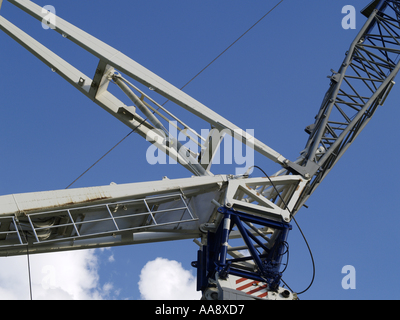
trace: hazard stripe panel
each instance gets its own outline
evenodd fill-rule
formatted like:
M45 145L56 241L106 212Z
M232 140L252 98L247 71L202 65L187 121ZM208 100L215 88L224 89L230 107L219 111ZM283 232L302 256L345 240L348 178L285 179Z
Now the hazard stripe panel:
M236 280L236 286L237 284L236 290L244 292L247 294L261 298L265 298L268 294L268 285L264 283L258 281L254 281L250 279L244 278L240 278Z

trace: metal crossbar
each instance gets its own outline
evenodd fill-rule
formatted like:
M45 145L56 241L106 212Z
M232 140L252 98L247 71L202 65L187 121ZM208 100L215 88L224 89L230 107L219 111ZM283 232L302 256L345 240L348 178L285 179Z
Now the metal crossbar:
M385 1L382 6L372 12L367 22L355 39L338 71L332 70L330 86L323 100L314 124L307 127L307 131L310 135L302 155L302 160L301 164L288 163L289 172L299 173L312 180L308 189L302 196L295 210L301 207L341 157L370 120L379 106L383 105L394 84L394 79L400 69L400 1Z
M34 235L35 241L33 244L39 244L60 241L110 235L115 235L127 231L135 231L151 228L195 221L199 218L191 211L182 194L173 194L171 195L161 196L96 205L28 214L26 214L31 230L28 232ZM152 203L161 203L177 199L179 206L163 209L154 209ZM162 221L156 216L164 214L171 214L174 212L181 212L179 219L168 219L168 221ZM130 210L146 208L145 212L123 214L119 214L121 207L125 210ZM38 222L49 221L59 219L60 222L43 226L37 226ZM72 228L68 235L57 235L56 233L69 228ZM6 232L0 232L0 238L3 233L16 233L21 240L18 231L8 231ZM41 236L42 232L47 232L48 237ZM96 228L102 230L89 232L91 229L96 230ZM9 219L14 219L14 217L6 217ZM64 218L68 221L61 222ZM84 226L89 226L85 231ZM140 225L132 225L132 223L138 224Z
M0 217L0 241L4 241L8 244L1 245L0 247L4 247L3 248L16 246L27 245L23 241L21 236L20 233L17 222L14 216L10 216L6 217Z

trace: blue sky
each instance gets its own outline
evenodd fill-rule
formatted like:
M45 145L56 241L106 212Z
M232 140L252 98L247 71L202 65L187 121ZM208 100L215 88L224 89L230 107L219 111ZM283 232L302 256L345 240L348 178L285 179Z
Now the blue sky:
M188 86L184 91L243 129L254 129L255 137L293 161L306 144L305 127L313 122L329 83L330 69L338 69L350 44L366 20L358 13L356 30L344 30L341 25L343 5L353 4L359 12L369 1L304 1L284 0L282 4ZM385 105L378 110L373 119L317 190L296 217L311 246L316 264L316 277L313 287L299 298L306 299L400 299L399 278L397 272L399 243L398 188L399 167L395 164L399 154L397 145L400 89L395 86ZM63 189L130 131L130 130L80 93L4 33L0 33L0 102L2 113L0 120L0 195L37 191ZM279 1L208 0L86 1L37 1L39 5L53 4L58 15L126 54L144 66L178 87L182 86ZM114 248L91 253L94 286L88 298L96 298L94 291L103 292L102 298L142 299L138 286L139 276L145 264L159 258L180 262L185 270L196 272L189 264L196 259L197 247L191 240ZM82 187L158 180L165 176L172 178L190 177L190 173L176 164L151 166L146 162L145 152L149 144L134 133L77 182L73 187ZM41 24L6 1L0 13L90 76L95 72L97 60L55 32L41 29ZM312 273L308 251L296 227L289 235L290 261L283 279L297 292L308 286ZM344 290L341 285L344 265L353 265L356 270L356 290ZM278 166L257 154L254 163L271 174L279 170ZM26 259L1 258L0 263L26 269ZM213 173L233 173L233 166L214 165ZM25 282L16 298L28 298L27 276ZM40 283L40 274L38 270L35 282ZM0 277L0 288L6 288ZM161 104L166 99L155 97Z

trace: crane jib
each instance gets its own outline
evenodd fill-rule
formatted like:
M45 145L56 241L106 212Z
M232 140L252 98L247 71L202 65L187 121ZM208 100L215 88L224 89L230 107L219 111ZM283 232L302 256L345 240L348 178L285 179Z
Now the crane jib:
M198 260L192 263L197 269L198 289L202 291L205 299L227 298L282 299L296 299L296 294L280 287L282 272L283 258L288 252L288 234L294 217L372 118L378 108L384 104L395 83L395 77L400 69L400 0L374 0L361 12L368 19L356 36L339 67L331 70L329 87L323 98L314 122L305 128L308 135L305 147L296 161L291 161L190 96L124 54L59 17L55 30L99 60L93 77L89 77L0 15L0 29L10 36L88 98L172 158L179 159L183 166L196 176L187 178L134 183L7 195L0 196L0 256L8 256L69 250L106 247L195 238L199 247ZM229 174L213 175L210 170L213 157L226 133L249 146L266 158L284 167L270 177L261 168L254 165L244 174L238 175ZM203 137L185 122L153 98L153 93L165 98L211 125L212 130ZM200 154L183 147L165 124L174 121L177 131L190 139L189 131L199 139ZM44 17L43 8L28 0L7 0L40 21ZM112 80L136 106L126 105L107 89ZM259 168L266 177L249 177L252 168ZM135 81L151 90L148 94L129 82ZM244 240L244 245L229 246L232 239ZM202 161L208 157L209 164Z

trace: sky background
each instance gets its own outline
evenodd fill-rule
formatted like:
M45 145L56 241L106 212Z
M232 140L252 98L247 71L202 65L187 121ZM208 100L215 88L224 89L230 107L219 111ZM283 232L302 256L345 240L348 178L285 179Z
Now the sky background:
M304 128L312 123L329 84L330 69L338 69L350 44L366 20L359 12L369 1L350 1L284 0L282 4L183 90L243 129L254 129L255 137L293 161L304 147L307 139ZM400 221L398 205L399 173L398 129L400 88L395 86L385 105L379 109L370 123L316 191L296 217L311 246L316 266L315 284L300 299L400 299L399 257ZM63 189L127 134L131 131L79 92L3 32L0 36L0 182L0 195L38 191ZM119 50L176 86L181 87L275 5L278 1L262 0L168 0L130 1L126 0L46 1L35 0L40 5L53 4L59 16ZM200 294L195 291L195 269L189 264L196 259L197 246L190 240L31 256L33 299L130 299L199 298ZM171 178L190 177L190 173L178 165L148 165L145 155L148 145L140 136L133 134L72 186L83 187L159 180L164 176ZM41 23L5 1L0 13L88 75L93 76L98 60L55 32L42 29ZM312 275L312 266L307 247L295 226L289 235L290 261L283 278L294 291L301 291L308 286ZM0 298L29 299L27 256L0 259ZM353 4L357 11L356 30L344 30L341 25L343 5ZM356 272L356 290L344 290L341 285L345 265L354 265ZM257 154L254 162L271 175L281 168ZM216 165L212 167L213 173L234 173L234 166ZM156 95L155 99L161 103L166 99ZM177 111L171 102L165 105ZM252 176L262 176L257 171Z

